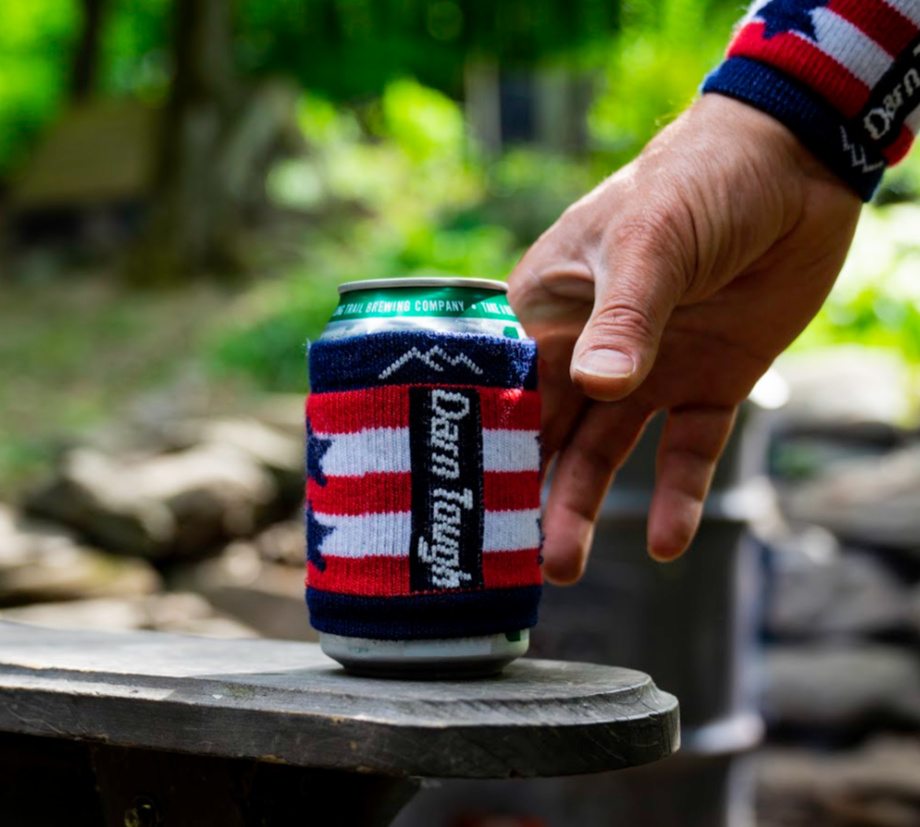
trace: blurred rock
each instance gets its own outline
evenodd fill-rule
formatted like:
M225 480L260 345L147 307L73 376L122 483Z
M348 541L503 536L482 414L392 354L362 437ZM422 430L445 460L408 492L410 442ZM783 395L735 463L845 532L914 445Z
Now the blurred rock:
M160 416L151 419L129 420L108 424L87 438L84 446L110 456L155 456L211 446L239 451L270 472L278 484L282 495L292 505L303 499L304 477L304 429L303 398L299 398L300 423L297 429L261 420L262 408L258 408L258 416L212 417L190 411L172 411L167 407ZM175 394L170 394L160 408L168 405ZM287 417L282 415L275 418L282 424ZM149 404L157 406L158 396Z
M786 422L777 425L770 446L770 472L776 478L792 482L817 477L837 463L859 459L871 460L885 455L896 449L909 446L912 433L891 425L871 422L827 422L808 424Z
M850 734L881 724L920 726L920 656L915 649L868 643L845 645L821 643L795 646L787 645L772 647L765 656L765 688L763 710L768 721L773 727L807 730L836 730L837 734Z
M843 539L859 545L880 546L904 550L920 556L920 443L878 458L840 463L815 480L793 487L782 494L783 509L791 520L817 524L825 527Z
M756 761L757 785L757 822L759 827L916 827L920 822L920 738L875 738L861 749L839 753L824 753L795 749L770 748L761 752Z
M200 437L203 444L212 444L216 446L228 446L243 452L273 475L286 502L297 502L303 499L305 478L303 424L297 436L292 436L253 419L225 419L209 422L203 426Z
M113 457L88 449L76 449L65 455L52 481L27 499L27 508L34 513L63 523L105 547L123 553L158 558L201 555L227 539L248 535L277 515L280 489L270 473L247 453L227 445L206 444L189 450L150 457Z
M215 637L258 637L257 632L239 622L220 614L202 596L186 593L171 593L144 597L83 600L55 603L44 603L0 611L0 619L51 627L70 629L127 630L151 630L184 633Z
M281 431L299 440L303 440L305 435L305 394L274 394L265 398L251 412L252 416L268 426Z
M226 422L255 423L264 427L274 434L294 440L301 449L297 454L302 465L302 445L305 434L305 396L301 394L269 394L252 401L240 403L238 399L215 396L215 388L199 370L187 367L174 382L142 394L132 405L128 415L92 433L92 444L114 453L140 449L155 451L187 449L201 442L203 431L211 425Z
M159 576L146 561L115 557L81 545L68 533L60 528L19 519L11 509L0 506L0 605L13 605L31 602L65 600L88 597L138 595L156 592L161 585Z
M221 612L236 619L266 637L294 640L317 640L316 633L310 628L304 598L304 572L302 564L297 567L267 563L253 543L246 541L230 543L219 556L198 563L185 565L173 572L170 583L177 588L200 593Z
M910 391L910 373L904 362L891 352L855 347L835 347L800 355L786 356L778 361L775 367L788 384L789 399L783 411L784 419L797 422L871 423L900 424L910 421L915 413Z
M842 551L833 535L821 528L813 526L769 540L773 576L766 603L766 628L776 638L805 639L823 636L857 636L911 630L909 590L884 564L870 554L854 550Z
M296 567L302 570L305 565L306 545L303 517L299 515L294 519L277 523L268 528L253 539L252 543L264 560Z

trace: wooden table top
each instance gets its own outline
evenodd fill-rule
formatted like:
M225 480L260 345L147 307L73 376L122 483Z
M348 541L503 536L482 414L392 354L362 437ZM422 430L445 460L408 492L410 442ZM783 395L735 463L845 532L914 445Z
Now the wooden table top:
M561 775L619 769L661 759L676 750L679 742L678 705L674 697L657 689L646 674L617 667L522 659L494 678L464 681L412 681L353 677L321 653L317 645L282 641L209 639L150 632L111 633L57 630L0 622L0 731L102 742L114 745L402 776L499 778Z

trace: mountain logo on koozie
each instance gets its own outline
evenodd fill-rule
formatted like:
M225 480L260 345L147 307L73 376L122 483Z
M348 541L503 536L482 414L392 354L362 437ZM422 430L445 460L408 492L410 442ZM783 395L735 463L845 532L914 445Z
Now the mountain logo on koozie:
M443 372L446 367L458 367L462 365L466 366L469 370L478 375L483 373L482 369L466 355L461 353L453 356L449 354L439 346L435 345L425 352L419 351L417 347L413 347L380 372L378 378L382 380L387 379L405 365L414 360L421 362L436 372Z

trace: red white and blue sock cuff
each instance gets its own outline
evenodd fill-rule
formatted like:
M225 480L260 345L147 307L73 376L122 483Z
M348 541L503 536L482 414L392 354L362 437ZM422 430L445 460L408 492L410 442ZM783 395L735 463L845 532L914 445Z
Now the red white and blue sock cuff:
M315 343L310 350L311 392L307 405L307 597L313 625L321 631L371 638L424 638L461 636L519 630L534 625L541 584L539 397L536 390L536 352L532 341L414 331L381 334Z
M864 199L869 200L887 166L895 163L907 153L920 126L920 2L916 0L760 0L749 10L728 50L726 61L704 81L703 92L717 92L749 103L781 120L819 157Z

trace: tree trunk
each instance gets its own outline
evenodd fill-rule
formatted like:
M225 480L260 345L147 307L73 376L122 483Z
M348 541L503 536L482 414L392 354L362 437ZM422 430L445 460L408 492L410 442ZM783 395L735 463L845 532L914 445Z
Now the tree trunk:
M180 282L189 276L207 273L224 276L237 272L242 265L237 233L241 223L238 200L228 189L222 161L242 96L233 64L231 3L226 0L174 0L174 75L163 121L148 224L129 262L129 278L142 283L163 285Z
M107 5L106 0L82 0L83 17L80 38L74 58L70 85L71 97L78 101L89 98L94 90L103 25Z

